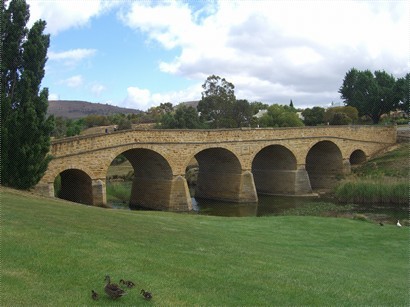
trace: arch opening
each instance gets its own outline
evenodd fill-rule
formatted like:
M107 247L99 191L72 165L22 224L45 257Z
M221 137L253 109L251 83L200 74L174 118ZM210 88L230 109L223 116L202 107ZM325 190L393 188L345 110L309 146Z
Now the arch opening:
M221 200L235 202L240 201L241 184L242 176L242 171L240 163L237 157L230 151L226 149L217 147L218 148L210 148L203 150L198 153L194 157L198 164L197 177L194 193L195 198Z
M351 166L355 166L359 165L367 161L366 155L363 151L358 149L358 150L353 151L351 155L350 156L349 161L351 165Z
M107 173L107 178L109 178L107 199L111 200L117 198L121 202L127 204L132 208L144 208L162 210L168 209L170 205L173 175L171 167L165 158L160 154L152 150L141 148L137 148L128 150L116 157L111 164ZM122 160L118 166L113 165L119 160ZM112 190L118 195L109 195L113 193ZM115 192L115 187L120 191ZM116 175L116 180L112 178Z
M110 165L108 168L106 176L106 189L107 205L110 207L129 207L130 198L131 194L132 186L134 175L134 170L132 165L128 159L121 153L116 157L112 160Z
M93 205L93 200L92 181L89 175L83 171L78 169L67 169L60 173L55 179L54 183L55 197L56 197L70 201L89 205Z
M256 189L258 194L282 195L293 194L295 193L296 170L297 168L296 158L290 150L281 145L271 145L260 150L256 155L252 162L252 171L254 178Z
M306 168L310 181L312 189L327 189L332 188L336 184L338 175L343 174L343 160L341 152L337 145L330 141L320 141L313 146L309 151L306 158Z

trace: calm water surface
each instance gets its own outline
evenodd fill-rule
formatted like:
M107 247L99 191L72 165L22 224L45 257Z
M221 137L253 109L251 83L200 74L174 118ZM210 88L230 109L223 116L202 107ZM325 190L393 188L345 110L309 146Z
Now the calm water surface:
M335 203L333 199L320 197L297 197L275 196L269 196L259 195L259 201L257 204L253 203L241 203L243 204L197 199L193 198L193 203L194 211L199 214L208 215L240 217L247 216L260 216L283 215L292 215L292 212L305 211L310 207L314 207L322 210L327 207L319 205L326 203L332 207L340 209L340 212L345 211L345 213L371 215L374 219L396 221L399 219L407 219L409 211L408 207L393 204L389 205L383 204L361 205L355 204L341 204ZM332 215L330 211L328 215Z
M403 220L407 220L409 215L409 207L392 204L391 205L381 204L364 205L350 204L338 204L332 199L324 197L298 197L272 196L258 195L259 199L258 203L234 203L192 198L193 208L193 214L231 217L264 216L287 215L321 215L334 216L344 214L363 214L375 221L383 221L387 223L395 223L398 219ZM118 204L110 204L114 208L130 209L128 207ZM313 214L307 214L302 212L308 212L313 209Z

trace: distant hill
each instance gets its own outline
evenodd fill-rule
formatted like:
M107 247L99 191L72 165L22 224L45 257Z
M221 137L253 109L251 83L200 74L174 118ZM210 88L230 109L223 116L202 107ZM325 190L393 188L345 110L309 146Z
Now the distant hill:
M48 114L56 116L60 116L65 118L76 119L88 116L89 115L103 115L105 116L115 114L137 114L141 112L140 110L119 107L106 104L85 102L85 101L54 100L53 100L49 100Z
M190 106L196 108L197 108L199 101L185 101L187 102L183 102L178 105L183 105Z

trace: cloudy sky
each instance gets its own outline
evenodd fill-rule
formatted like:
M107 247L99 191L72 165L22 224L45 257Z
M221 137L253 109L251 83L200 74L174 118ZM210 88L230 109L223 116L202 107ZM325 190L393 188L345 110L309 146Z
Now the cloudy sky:
M208 76L214 74L225 78L234 84L236 98L267 103L289 104L291 99L296 107L326 106L341 103L339 90L346 72L351 68L377 70L384 70L396 77L403 77L410 69L410 6L408 1L312 1L246 0L234 1L181 1L47 0L26 0L30 5L31 16L30 24L39 19L47 20L47 30L51 37L51 41L43 86L49 88L50 99L77 100L106 103L144 110L164 102L176 103L201 99L202 85Z

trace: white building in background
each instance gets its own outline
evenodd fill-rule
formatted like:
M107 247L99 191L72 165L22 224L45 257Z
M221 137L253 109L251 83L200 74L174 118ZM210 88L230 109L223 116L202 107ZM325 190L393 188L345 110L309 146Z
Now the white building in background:
M254 115L254 117L257 117L255 118L259 119L265 114L266 114L268 110L266 109L262 109L264 110L259 110L257 114Z

